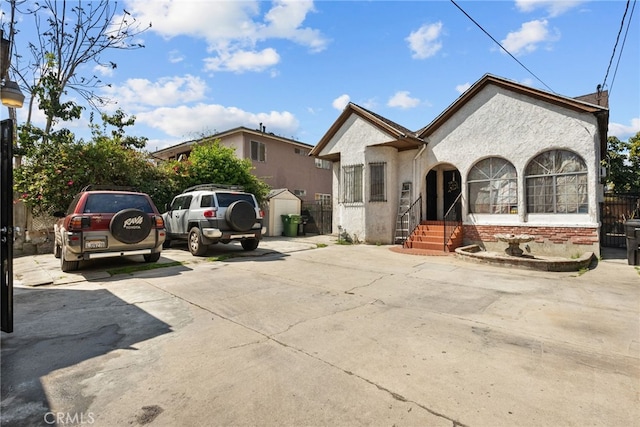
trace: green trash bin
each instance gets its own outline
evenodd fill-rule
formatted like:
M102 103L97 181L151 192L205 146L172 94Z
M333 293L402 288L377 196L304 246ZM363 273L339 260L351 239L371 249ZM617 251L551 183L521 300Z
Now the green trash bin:
M298 230L298 226L301 222L301 216L294 214L288 214L286 215L281 215L283 223L284 229L284 235L289 237L293 237L297 236Z

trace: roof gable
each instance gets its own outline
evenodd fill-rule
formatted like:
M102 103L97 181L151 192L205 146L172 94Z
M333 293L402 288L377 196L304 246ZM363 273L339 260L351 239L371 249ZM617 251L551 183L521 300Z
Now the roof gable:
M587 98L586 96L579 99L570 98L527 86L513 81L488 74L486 74L466 91L428 125L416 132L417 136L421 138L426 139L444 124L456 113L482 90L489 85L493 85L536 99L576 111L591 114L608 116L608 109L602 106L589 103L582 99L596 99L592 97ZM606 123L604 129L605 136L603 140L606 140ZM603 98L607 98L606 93L603 91ZM601 131L602 133L602 123L600 123Z
M394 122L353 103L350 102L318 143L312 150L310 155L331 160L337 160L340 154L324 155L320 154L325 147L352 115L356 115L383 132L389 136L389 140L383 143L376 144L376 146L391 146L400 151L417 148L424 143L414 132Z

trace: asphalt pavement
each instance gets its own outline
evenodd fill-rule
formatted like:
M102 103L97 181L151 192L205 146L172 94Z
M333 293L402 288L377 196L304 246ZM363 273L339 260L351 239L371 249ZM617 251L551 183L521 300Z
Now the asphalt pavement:
M239 245L215 245L204 258L192 257L184 245L163 251L160 268L142 271L142 258L88 262L78 272L62 273L53 255L24 256L14 259L14 333L1 335L1 422L3 426L72 425L119 426L579 426L640 426L640 271L628 265L623 251L607 251L590 271L551 273L468 263L453 256L419 256L393 252L390 246L339 245L334 236L308 236L295 238L266 238L255 252L244 252Z

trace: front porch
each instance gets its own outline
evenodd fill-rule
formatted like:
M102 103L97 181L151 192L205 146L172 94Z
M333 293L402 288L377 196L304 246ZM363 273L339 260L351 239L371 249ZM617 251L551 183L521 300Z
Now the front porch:
M421 221L402 244L401 248L419 251L425 251L428 253L438 252L443 253L454 253L456 248L462 246L463 242L463 228L461 223L456 221L432 220Z

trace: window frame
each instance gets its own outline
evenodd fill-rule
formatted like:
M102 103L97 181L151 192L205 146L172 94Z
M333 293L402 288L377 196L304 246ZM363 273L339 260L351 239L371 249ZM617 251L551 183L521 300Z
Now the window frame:
M364 202L363 193L364 190L363 185L363 176L364 164L355 164L353 165L346 165L342 167L342 185L341 191L342 203L347 204L356 204Z
M386 178L387 162L369 162L369 202L387 202L387 191Z
M250 159L253 161L262 162L266 162L266 144L263 142L252 140L250 142ZM255 147L255 154L254 151L254 145Z
M317 158L315 160L315 164L316 168L320 169L324 169L328 170L331 169L332 163L331 161L323 159Z
M589 210L588 167L582 156L570 150L555 149L545 151L530 160L525 169L525 176L526 208L528 214L587 214ZM574 162L573 166L579 165L582 169L563 172L561 169L566 161ZM537 165L547 173L533 174L531 170ZM551 167L540 160L543 156L553 160ZM562 156L562 163L558 166L557 161ZM563 192L558 190L565 188ZM576 200L568 200L572 198Z
M474 214L487 214L491 215L510 214L518 214L518 177L516 168L509 160L496 156L492 156L475 162L467 174L467 195L469 202L469 213ZM477 201L481 188L489 188L486 206L486 210L479 210ZM476 171L485 175L487 178L477 179L473 179L472 176ZM512 173L514 177L506 178L500 177L503 172ZM489 167L489 173L482 167L486 165ZM507 195L499 194L504 191L506 186ZM485 187L479 187L477 186L485 183ZM507 184L501 185L502 181ZM471 187L477 187L477 190Z

